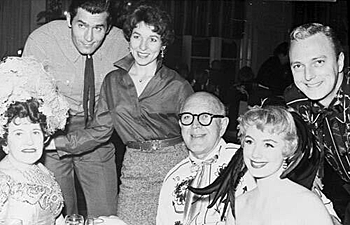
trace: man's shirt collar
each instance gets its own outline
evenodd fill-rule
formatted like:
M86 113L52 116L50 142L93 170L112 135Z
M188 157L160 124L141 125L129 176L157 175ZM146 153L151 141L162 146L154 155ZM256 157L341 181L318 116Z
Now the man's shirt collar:
M226 146L226 142L221 138L219 142L214 149L214 150L209 153L211 154L207 154L209 155L203 159L199 159L196 157L194 155L190 150L189 152L189 158L192 163L196 165L200 165L204 162L208 160L214 159L218 159L220 155L221 150Z

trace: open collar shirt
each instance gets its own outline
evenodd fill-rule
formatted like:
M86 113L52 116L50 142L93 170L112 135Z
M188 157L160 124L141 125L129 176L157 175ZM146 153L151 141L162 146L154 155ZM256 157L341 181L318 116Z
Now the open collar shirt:
M67 98L70 108L71 115L79 115L83 116L83 105L82 107L83 97L85 60L85 56L79 53L72 41L71 30L68 26L66 20L56 20L43 25L31 33L28 38L24 47L23 56L32 56L44 63L49 72L53 74L60 92ZM128 54L128 44L124 37L122 30L113 26L102 44L93 55L94 64L96 101L97 101L103 80L107 73L115 69L113 63Z
M175 71L170 69L163 65L161 61L158 62L156 73L149 82L139 97L134 84L128 73L134 62L133 56L129 55L114 64L119 68L111 72L106 76L102 86L100 96L95 111L94 118L88 128L67 134L68 142L66 145L71 153L79 153L91 150L94 146L103 143L109 139L114 128L116 130L124 143L131 141L140 142L150 140L160 140L177 137L181 136L178 121L178 115L180 107L187 97L193 93L191 85Z
M165 178L160 192L157 216L157 225L179 225L183 224L183 217L186 199L186 195L188 191L187 187L195 177L198 171L199 165L204 161L213 157L217 159L211 166L209 174L209 181L207 185L211 184L219 175L223 169L227 166L233 156L240 146L232 143L226 143L222 138L213 151L206 159L200 160L196 158L191 154L169 171ZM225 222L220 220L223 209L223 204L217 203L211 208L201 212L204 216L198 216L204 218L204 221L195 221L198 223L193 223L190 225L201 224L224 224ZM236 196L243 194L247 191L255 188L256 186L254 178L247 172L241 179L236 191Z

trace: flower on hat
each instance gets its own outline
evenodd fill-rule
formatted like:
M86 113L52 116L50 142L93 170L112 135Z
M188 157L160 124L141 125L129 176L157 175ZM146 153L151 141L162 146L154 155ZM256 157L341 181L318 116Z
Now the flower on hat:
M68 115L68 109L69 111L68 103L63 95L58 92L57 86L54 78L39 61L31 57L7 57L0 62L0 137L2 137L5 132L4 127L8 122L8 118L6 116L6 111L10 105L16 102L24 102L33 98L37 99L40 102L39 111L43 113L46 117L47 123L46 131L49 135L53 133L58 129L64 129Z

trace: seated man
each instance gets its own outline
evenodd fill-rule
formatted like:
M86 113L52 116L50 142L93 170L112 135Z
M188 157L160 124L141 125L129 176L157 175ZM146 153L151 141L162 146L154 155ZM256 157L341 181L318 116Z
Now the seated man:
M180 109L179 122L183 139L189 151L189 156L170 170L164 180L160 193L157 217L157 225L170 225L181 224L185 225L204 224L225 224L224 204L218 201L210 208L207 207L213 200L213 194L207 195L196 195L187 189L189 185L196 188L205 187L213 183L223 170L229 163L232 157L240 146L235 144L226 143L222 137L226 130L229 120L225 113L225 108L222 102L215 96L206 92L197 92L188 97ZM235 194L237 196L256 187L255 180L249 173L245 173L238 184ZM333 209L332 203L321 193L322 200L335 221L338 219Z
M189 156L174 167L166 176L160 194L157 218L157 225L192 224L208 224L212 223L215 224L220 221L223 205L218 204L209 209L207 207L212 199L211 196L198 196L187 190L188 185L195 187L204 187L213 182L230 160L236 151L240 146L235 144L227 143L222 139L228 125L229 120L225 113L225 108L222 102L218 98L211 94L206 92L196 92L185 101L180 110L180 119L179 123L183 139L189 150ZM255 182L249 174L246 174L237 188L237 194L241 194L247 190L247 183L250 188L255 187Z

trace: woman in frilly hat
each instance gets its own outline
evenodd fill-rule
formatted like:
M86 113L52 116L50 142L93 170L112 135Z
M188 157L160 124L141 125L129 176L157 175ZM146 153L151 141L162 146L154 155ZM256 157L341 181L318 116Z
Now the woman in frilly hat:
M9 57L0 62L0 143L4 151L7 155L0 161L0 220L6 218L16 218L22 220L23 225L41 225L64 224L63 218L61 214L61 210L63 206L63 199L59 185L55 180L53 174L45 168L45 166L38 162L42 155L44 146L44 140L46 139L58 129L63 129L65 125L68 114L68 105L63 96L59 94L54 81L50 75L39 62L32 58Z

